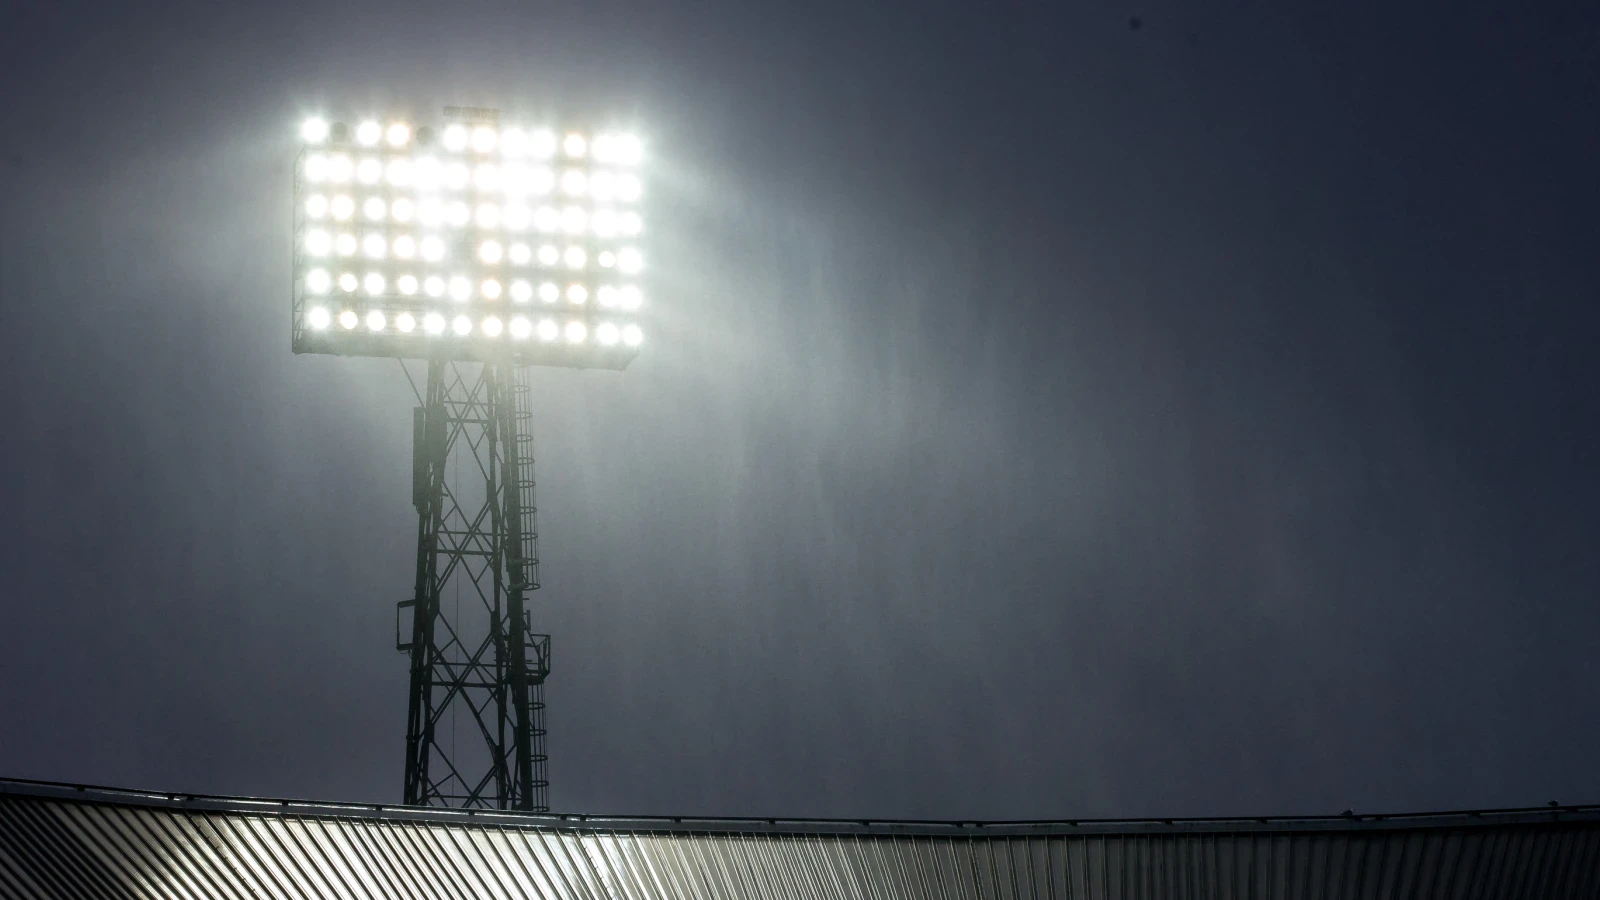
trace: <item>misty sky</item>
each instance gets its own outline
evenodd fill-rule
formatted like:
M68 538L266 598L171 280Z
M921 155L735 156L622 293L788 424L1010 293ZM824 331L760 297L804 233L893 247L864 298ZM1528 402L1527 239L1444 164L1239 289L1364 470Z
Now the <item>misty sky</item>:
M444 104L604 111L648 136L655 300L649 344L626 374L540 370L535 379L543 584L535 614L555 640L549 711L552 805L563 812L964 818L1323 813L1600 801L1599 394L1600 17L1591 5L1182 3L701 2L105 4L12 0L0 17L0 382L11 387L0 431L0 775L190 791L396 802L401 793L407 671L393 647L394 602L411 596L416 521L410 502L411 395L397 362L292 356L289 347L291 165L302 115L383 112L436 121Z

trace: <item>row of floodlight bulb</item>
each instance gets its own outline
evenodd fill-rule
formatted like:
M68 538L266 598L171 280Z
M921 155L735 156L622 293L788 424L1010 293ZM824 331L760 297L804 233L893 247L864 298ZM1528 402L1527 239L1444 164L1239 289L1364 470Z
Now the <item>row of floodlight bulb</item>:
M475 152L481 154L500 153L509 158L531 157L542 159L555 156L558 150L567 157L577 159L591 156L600 162L628 165L638 164L643 158L642 143L637 136L625 133L596 135L592 140L577 132L567 133L558 140L554 132L544 129L528 132L516 127L501 130L489 125L466 126L462 123L445 126L440 141L446 150L454 153ZM375 120L364 120L355 129L356 144L373 148L385 143L392 148L403 148L414 143L430 143L431 131L423 127L414 132L406 122L393 122L386 126ZM330 139L343 140L336 131L345 127L340 122L331 125L319 116L302 122L301 136L308 144L321 144Z
M542 319L536 324L525 316L514 316L506 323L496 316L488 316L477 324L477 330L487 337L496 338L507 332L515 339L521 340L536 336L542 341L551 342L563 335L569 343L582 344L588 337L588 326L580 320L569 321L563 329L552 319ZM424 334L437 335L445 333L447 325L445 317L437 312L424 313L420 321L412 313L402 312L395 316L393 324L395 331L406 334L413 333L420 326ZM614 345L620 342L631 347L641 345L643 338L642 331L636 323L620 326L610 322L602 322L595 328L595 338L603 345ZM314 307L307 312L306 323L314 330L326 330L336 321L345 330L352 331L362 324L362 318L353 310L342 310L336 318L325 307ZM367 331L379 333L387 331L390 325L387 314L380 310L369 310L364 318ZM458 315L449 321L448 328L456 335L465 337L473 333L475 323L466 315Z
M527 280L515 279L504 285L499 279L488 278L475 285L467 275L444 276L430 275L421 278L412 274L403 274L395 279L394 286L400 295L410 297L422 294L433 299L447 297L458 302L466 302L479 297L493 302L507 295L513 303L529 303L536 297L544 304L558 303L564 296L570 304L583 305L590 299L590 289L582 283L570 283L564 290L553 282L542 282L536 287ZM313 295L326 295L336 288L347 295L362 291L377 298L388 293L389 282L381 272L369 272L362 278L351 272L344 272L335 277L324 269L314 269L306 274L305 286ZM635 285L602 285L595 289L594 296L600 307L636 310L642 305L642 291Z
M417 201L402 197L390 201L375 196L364 199L360 206L361 218L371 222L417 223L430 227L445 226L463 228L471 224L481 229L494 230L502 227L514 231L563 232L576 235L591 232L600 237L635 236L642 230L642 219L637 212L601 209L591 212L579 206L567 206L559 210L552 206L528 207L519 203L503 207L494 203L480 203L474 208L463 201L445 202L437 198L427 198ZM305 215L314 220L350 221L356 218L356 200L348 195L313 194L306 200Z
M471 187L481 192L502 191L511 195L546 195L557 191L569 197L591 197L600 201L636 202L642 194L642 184L637 175L600 170L589 172L576 168L565 169L559 176L548 166L483 163L470 167L462 162L443 163L436 158L426 157L415 160L403 157L390 160L386 166L380 159L368 157L355 163L345 154L313 154L307 158L304 171L307 182L318 183L378 185L384 183L397 188L412 188L424 192L444 190L461 191Z
M358 251L368 259L384 259L389 253L401 260L421 259L427 262L442 262L446 255L446 243L436 235L425 236L419 241L411 235L401 234L390 240L377 233L367 233L358 242L356 234L345 232L334 235L322 229L313 229L306 233L305 250L309 256L322 258L334 255L346 258L356 256ZM478 246L477 259L487 265L499 265L503 262L516 266L538 265L547 268L563 265L570 270L584 270L589 263L589 253L583 246L571 245L562 250L551 244L541 245L536 249L525 243L515 242L506 245L494 240L485 240ZM594 259L601 269L615 269L628 274L638 273L643 267L643 256L636 248L626 247L617 251L601 250Z

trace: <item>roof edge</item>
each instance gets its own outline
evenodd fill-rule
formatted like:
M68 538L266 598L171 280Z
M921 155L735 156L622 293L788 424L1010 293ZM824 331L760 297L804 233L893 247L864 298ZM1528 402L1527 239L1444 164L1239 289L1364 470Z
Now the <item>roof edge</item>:
M1419 830L1590 823L1600 823L1600 805L1549 805L1538 807L1363 815L967 821L781 818L683 817L531 813L476 809L456 809L165 792L38 780L0 778L0 795L101 804L242 814L414 821L447 824L612 832L665 833L714 833L958 837L1009 837L1120 834L1238 833Z

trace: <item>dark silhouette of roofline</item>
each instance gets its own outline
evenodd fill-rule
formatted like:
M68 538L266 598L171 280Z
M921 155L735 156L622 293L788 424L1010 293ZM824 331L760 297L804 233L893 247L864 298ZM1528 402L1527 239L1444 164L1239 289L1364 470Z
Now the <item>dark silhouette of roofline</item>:
M544 829L644 833L711 833L894 836L1008 837L1062 835L1135 835L1139 834L1316 832L1445 830L1600 821L1600 805L1553 805L1537 807L1405 813L1294 816L960 821L786 818L683 817L574 814L538 814L481 810L423 808L394 805L210 795L130 789L50 781L0 778L0 794L137 807L308 817L347 818L490 825Z

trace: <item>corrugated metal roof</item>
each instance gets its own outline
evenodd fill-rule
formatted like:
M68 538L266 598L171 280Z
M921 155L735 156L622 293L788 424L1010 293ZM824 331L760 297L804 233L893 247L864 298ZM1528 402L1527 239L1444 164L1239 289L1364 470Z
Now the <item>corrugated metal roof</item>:
M581 898L587 900L750 898L941 898L1241 898L1592 898L1600 895L1600 806L1373 817L973 823L644 818L528 815L169 795L0 780L0 896L23 898L159 898L163 900L297 900Z

